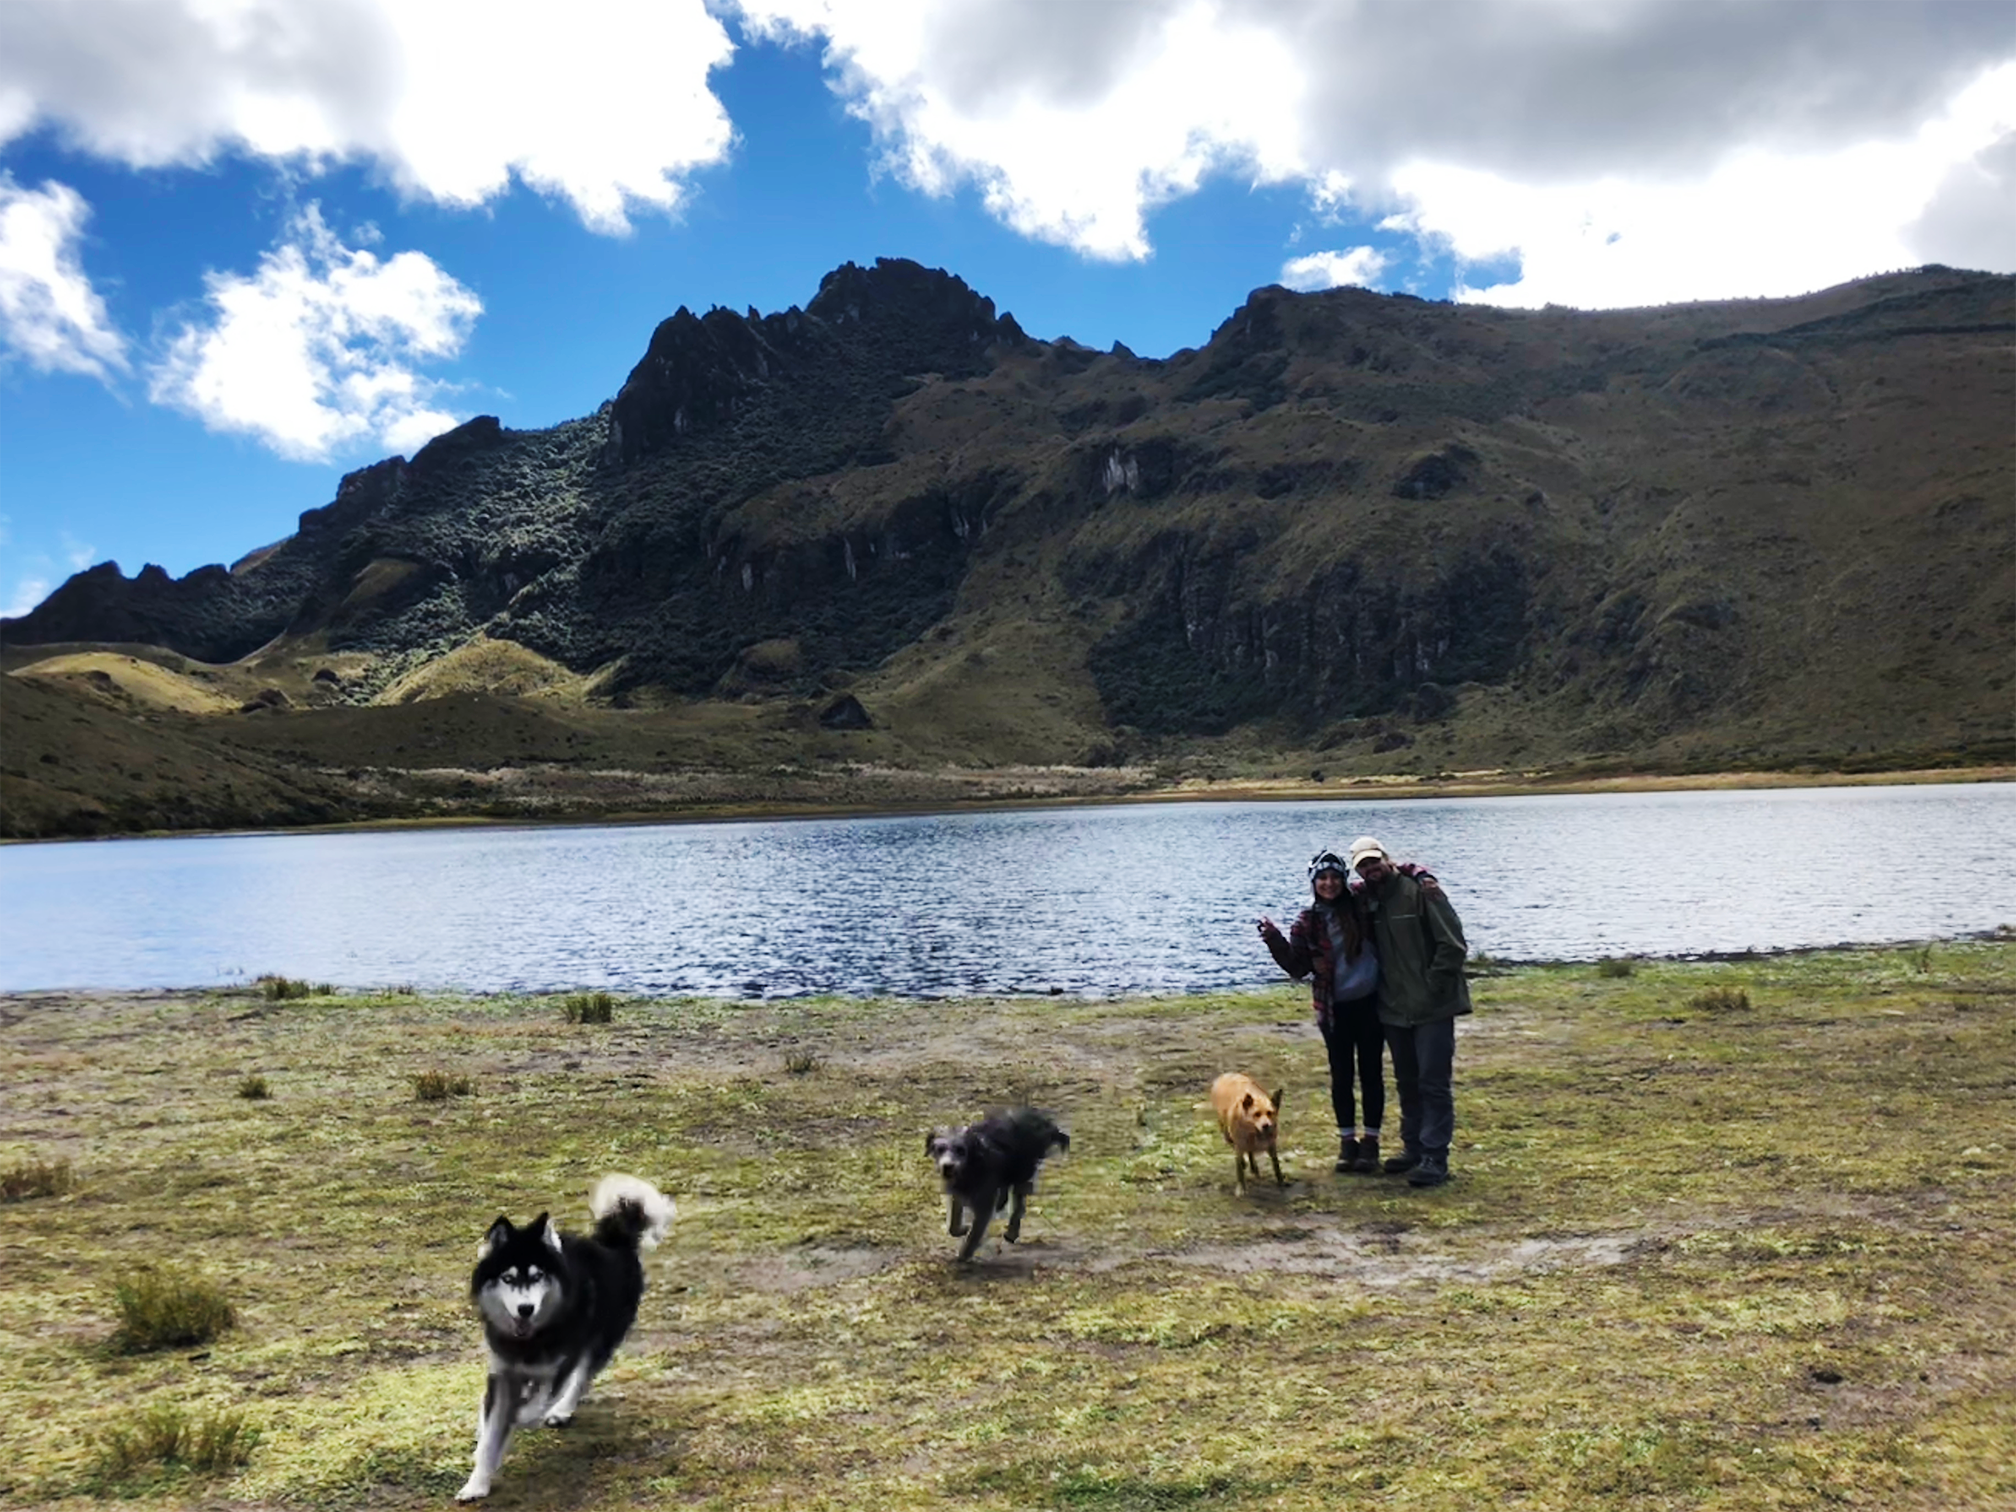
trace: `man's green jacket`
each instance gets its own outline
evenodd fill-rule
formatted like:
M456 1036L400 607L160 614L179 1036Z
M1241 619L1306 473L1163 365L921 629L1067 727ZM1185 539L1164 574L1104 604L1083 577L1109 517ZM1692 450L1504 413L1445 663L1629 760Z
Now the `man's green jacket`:
M1459 918L1444 894L1423 889L1415 879L1391 870L1377 887L1368 886L1362 895L1369 906L1380 967L1379 1012L1383 1024L1412 1027L1473 1012L1462 965L1468 953Z

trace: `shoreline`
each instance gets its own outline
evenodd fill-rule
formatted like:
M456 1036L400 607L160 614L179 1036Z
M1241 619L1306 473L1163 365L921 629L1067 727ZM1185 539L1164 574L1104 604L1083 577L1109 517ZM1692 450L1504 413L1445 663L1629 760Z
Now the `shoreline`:
M2016 764L1872 771L1661 773L1548 777L1543 774L1456 773L1440 776L1389 775L1314 781L1304 778L1191 778L1152 789L1110 793L919 799L915 802L836 803L750 802L701 803L675 810L513 815L443 814L348 820L313 825L146 830L111 834L0 838L0 847L119 841L362 833L444 829L529 829L921 817L932 815L1198 802L1339 802L1597 795L1689 791L1757 791L1846 787L1971 785L2016 782Z
M615 990L610 993L617 1001L646 1004L690 1002L753 1006L824 1003L916 1005L1006 1001L1053 1002L1074 1006L1183 1001L1264 993L1278 987L1304 985L1281 976L1250 983L1206 986L1163 992L1132 991L1101 995L1050 988L1023 988L935 994L830 991L755 995L696 992L661 994ZM1613 959L1647 967L1766 963L1834 955L1876 955L1949 946L2016 942L2016 922L1951 934L1873 941L1847 941L1771 948L1578 957L1510 958L1480 952L1468 957L1468 979L1501 978L1524 972L1593 968ZM203 984L153 984L139 987L73 984L0 988L0 1007L49 997L124 998L244 994L256 990L258 978ZM334 992L309 996L505 999L535 1000L583 992L579 983L549 987L485 989L453 984L403 989L376 984L334 984Z

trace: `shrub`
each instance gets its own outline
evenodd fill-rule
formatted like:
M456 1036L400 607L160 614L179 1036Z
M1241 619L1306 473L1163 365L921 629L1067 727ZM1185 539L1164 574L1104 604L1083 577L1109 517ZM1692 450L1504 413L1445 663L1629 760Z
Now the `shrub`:
M1931 972L1933 948L1928 944L1914 951L1907 952L1907 959L1914 970L1922 974Z
M208 1342L234 1323L234 1309L217 1286L196 1274L167 1267L145 1266L132 1271L115 1284L114 1296L122 1321L112 1343L120 1353L139 1353Z
M276 1001L306 998L315 991L313 985L304 980L292 979L283 975L265 974L254 980L264 998L269 1001Z
M105 1479L124 1480L154 1466L185 1468L199 1473L214 1474L246 1464L260 1436L240 1412L215 1412L193 1417L177 1407L159 1403L137 1414L129 1424L114 1425L98 1437L95 1469Z
M72 1190L75 1184L70 1162L61 1159L53 1161L25 1161L0 1171L0 1201L11 1202L63 1195Z
M271 1094L269 1086L263 1075L249 1074L242 1078L237 1087L237 1096L242 1099L251 1100L264 1100L270 1098Z
M614 1000L608 992L570 994L562 1003L567 1023L606 1024L612 1021Z
M415 1096L422 1101L443 1101L453 1096L465 1096L473 1093L473 1083L467 1075L452 1076L437 1070L430 1070L414 1077Z
M805 1075L817 1069L821 1063L819 1057L808 1051L792 1051L785 1056L784 1067L786 1072L795 1076Z
M1707 988L1691 997L1688 1006L1694 1009L1711 1012L1746 1011L1751 1005L1746 989L1724 985Z
M1597 962L1597 975L1604 978L1627 978L1635 973L1635 960L1627 958L1607 958Z

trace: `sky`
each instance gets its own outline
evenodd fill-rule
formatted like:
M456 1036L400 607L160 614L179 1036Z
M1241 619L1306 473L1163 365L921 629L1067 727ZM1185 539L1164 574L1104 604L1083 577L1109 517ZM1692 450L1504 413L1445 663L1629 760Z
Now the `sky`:
M1795 294L1924 262L2016 273L2016 4L1994 0L570 0L7 0L0 4L0 614L23 614L73 572L105 560L184 573L281 539L350 472L481 413L529 429L589 413L618 390L658 322L678 308L802 306L839 263L899 255L958 274L1037 335L1158 356L1199 344L1254 288L1360 286L1439 299L1592 308Z

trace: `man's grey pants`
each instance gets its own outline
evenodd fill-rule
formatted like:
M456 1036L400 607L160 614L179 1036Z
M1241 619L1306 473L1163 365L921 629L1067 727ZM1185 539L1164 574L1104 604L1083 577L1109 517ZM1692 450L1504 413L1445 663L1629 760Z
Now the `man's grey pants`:
M1446 1160L1454 1129L1453 1090L1453 1058L1455 1046L1455 1017L1415 1026L1384 1026L1391 1053L1396 1087L1401 1108L1400 1131L1405 1152Z

